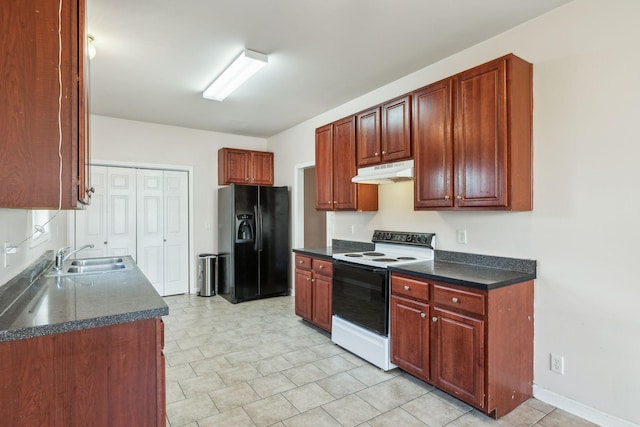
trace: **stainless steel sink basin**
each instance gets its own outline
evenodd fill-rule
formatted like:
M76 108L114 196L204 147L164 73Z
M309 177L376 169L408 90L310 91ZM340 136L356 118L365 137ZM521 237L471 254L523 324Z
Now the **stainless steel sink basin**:
M122 257L111 257L89 258L70 260L65 261L61 269L57 270L52 267L46 275L50 277L70 276L79 275L106 273L129 270L134 268L133 260L127 255Z
M77 273L105 272L109 271L125 269L126 267L124 263L113 263L109 264L105 264L73 265L69 266L66 270L67 273Z
M123 264L123 257L107 257L105 258L89 258L73 260L71 263L71 266L107 266L115 264Z

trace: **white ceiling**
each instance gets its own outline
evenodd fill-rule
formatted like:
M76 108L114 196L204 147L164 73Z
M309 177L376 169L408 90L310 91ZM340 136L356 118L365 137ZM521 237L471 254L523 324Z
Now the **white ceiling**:
M266 138L484 40L568 2L568 0L113 0L88 0L88 32L94 36L98 55L91 61L91 111L95 114L127 119ZM269 65L222 102L203 99L201 93L244 47L269 55Z

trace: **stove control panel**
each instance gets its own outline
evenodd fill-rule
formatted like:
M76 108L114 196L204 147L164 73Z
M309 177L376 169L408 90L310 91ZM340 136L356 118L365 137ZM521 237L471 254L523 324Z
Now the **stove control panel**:
M373 235L372 242L377 243L393 243L428 247L435 249L435 233L415 233L403 232L389 231L375 230Z

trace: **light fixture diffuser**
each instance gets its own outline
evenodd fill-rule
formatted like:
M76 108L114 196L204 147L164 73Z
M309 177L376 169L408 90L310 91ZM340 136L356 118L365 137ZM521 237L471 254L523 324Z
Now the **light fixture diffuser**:
M203 93L204 98L220 101L224 100L231 93L268 63L268 56L261 53L245 49L233 62L229 67L223 71Z

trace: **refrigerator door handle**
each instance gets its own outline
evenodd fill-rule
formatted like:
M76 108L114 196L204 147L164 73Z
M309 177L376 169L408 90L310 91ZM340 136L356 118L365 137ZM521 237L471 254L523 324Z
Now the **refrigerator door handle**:
M254 250L259 251L263 251L262 242L262 214L259 210L257 204L254 208L255 231L254 242Z

